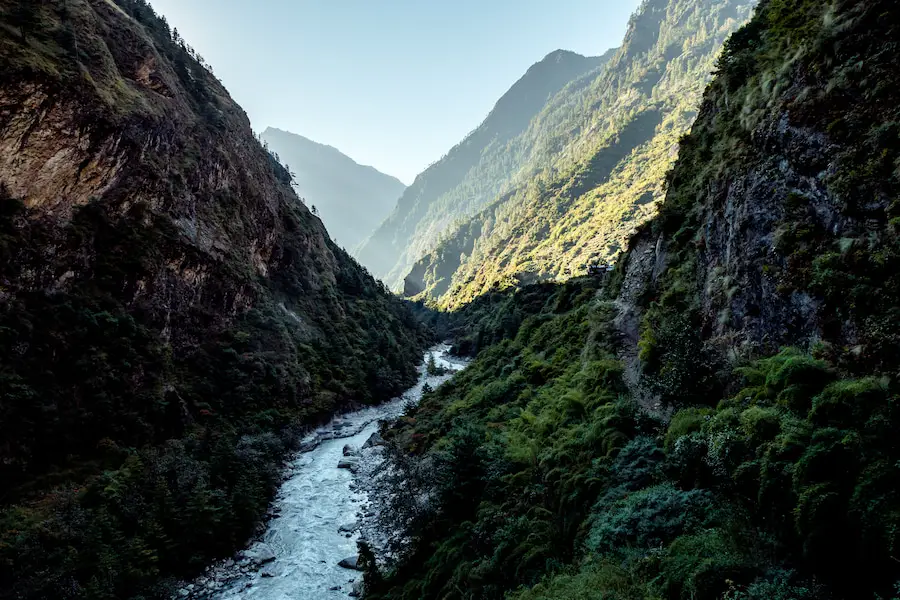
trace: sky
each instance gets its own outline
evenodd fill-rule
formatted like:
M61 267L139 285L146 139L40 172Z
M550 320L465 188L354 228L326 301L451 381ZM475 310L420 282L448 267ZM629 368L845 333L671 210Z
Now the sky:
M273 126L337 148L361 164L371 165L409 184L427 166L437 160L481 122L499 98L534 63L558 48L594 56L620 44L630 15L640 0L150 0L152 4L207 61L238 103L247 111L256 132Z

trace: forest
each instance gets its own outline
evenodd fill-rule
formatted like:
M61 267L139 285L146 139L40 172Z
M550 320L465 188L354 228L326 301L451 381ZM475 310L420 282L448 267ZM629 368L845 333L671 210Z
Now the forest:
M718 55L727 37L751 17L751 5L734 0L659 0L642 3L632 17L622 44L602 67L580 78L549 99L522 135L483 158L462 183L431 209L436 219L455 223L419 259L407 276L407 294L444 309L458 308L496 285L506 287L537 281L562 280L585 273L589 264L614 262L625 249L630 232L654 216L665 193L665 176L676 160L679 138L689 130ZM503 161L515 161L512 175L475 210L464 214L458 210L472 190L498 178L490 171Z

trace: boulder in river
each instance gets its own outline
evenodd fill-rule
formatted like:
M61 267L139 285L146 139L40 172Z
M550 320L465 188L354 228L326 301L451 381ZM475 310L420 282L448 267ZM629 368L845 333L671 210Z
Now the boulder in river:
M274 561L276 559L276 555L273 549L267 544L261 541L243 553L244 555L249 562L261 565Z
M338 530L339 533L351 533L358 528L358 523L354 522L346 524L340 526Z
M359 467L358 459L354 457L346 457L339 461L337 467L343 469L349 469L351 472L356 473Z
M344 446L342 452L344 457L352 456L356 456L359 452L354 448L348 444Z
M275 571L269 566L267 566L260 571L260 576L264 578L271 578L275 577Z
M355 598L362 596L364 590L364 586L362 581L357 581L353 583L352 590L348 595Z
M353 570L361 571L363 569L359 563L359 556L353 556L342 559L338 564L340 567Z
M363 445L363 449L365 449L376 446L382 446L386 444L385 440L382 437L378 432L374 432Z

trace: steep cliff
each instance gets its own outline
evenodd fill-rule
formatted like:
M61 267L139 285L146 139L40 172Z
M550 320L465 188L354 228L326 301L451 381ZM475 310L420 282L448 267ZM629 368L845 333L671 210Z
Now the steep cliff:
M390 213L406 188L402 182L371 167L358 164L335 148L317 143L298 135L268 127L261 135L261 139L288 167L294 176L294 187L310 208L316 207L332 239L342 247L351 251L359 246Z
M896 15L889 3L844 1L827 6L770 0L758 19L729 41L715 82L707 91L698 120L682 147L660 218L634 242L647 245L667 267L658 277L646 276L638 280L650 302L645 328L664 327L671 314L692 315L698 334L722 353L744 356L769 353L788 343L818 348L840 364L857 372L890 371L898 366L897 339L890 326L897 309L895 202L898 192L897 92L887 83L898 74L889 48L881 42L896 34ZM655 355L649 334L644 340L646 355Z
M611 57L611 51L600 57L584 57L571 52L560 50L550 54L534 65L499 100L484 122L442 158L420 174L399 200L394 210L365 243L358 255L366 255L369 267L392 288L398 289L413 263L433 248L451 225L474 214L510 186L511 182L539 162L541 153L536 136L529 134L529 126L550 98L570 83L574 86L581 76L601 67Z
M622 251L631 232L654 215L664 195L664 180L677 155L679 138L689 129L716 59L726 38L750 17L753 3L742 0L653 0L642 3L631 20L622 45L603 69L585 77L579 84L565 89L549 102L530 126L531 135L543 137L534 168L476 215L445 236L441 243L418 261L406 277L406 295L424 294L447 306L458 306L497 285L502 287L543 280L562 280L585 273L589 263L611 263Z
M0 597L128 597L168 576L188 574L243 542L264 510L278 478L278 462L291 443L291 431L351 404L384 400L410 383L424 338L412 314L330 240L323 226L294 196L288 173L257 143L246 117L202 61L142 0L47 0L41 3L4 1L0 45L0 287L0 497Z
M434 392L383 436L399 448L402 466L409 453L425 457L427 472L409 469L428 502L396 507L413 543L384 578L373 577L371 598L471 597L546 600L565 598L784 600L894 598L900 576L897 554L900 515L898 426L900 347L896 326L900 285L897 201L900 182L900 141L896 43L900 36L900 6L892 0L762 0L752 21L728 40L689 136L683 137L659 215L637 230L610 279L586 278L492 291L462 309L480 354L462 375Z

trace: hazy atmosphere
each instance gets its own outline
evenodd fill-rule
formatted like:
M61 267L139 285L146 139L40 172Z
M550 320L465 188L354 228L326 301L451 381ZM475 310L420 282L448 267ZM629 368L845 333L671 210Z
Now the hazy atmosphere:
M534 63L553 50L563 48L585 55L597 55L619 44L628 18L639 0L387 0L374 2L367 0L151 0L153 5L212 66L238 103L247 111L257 132L274 126L338 148L357 161L396 177L408 185L426 165L438 159L486 116L498 97Z

